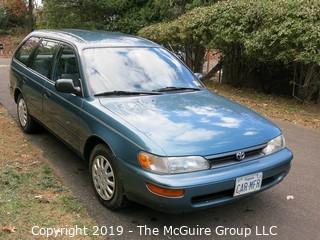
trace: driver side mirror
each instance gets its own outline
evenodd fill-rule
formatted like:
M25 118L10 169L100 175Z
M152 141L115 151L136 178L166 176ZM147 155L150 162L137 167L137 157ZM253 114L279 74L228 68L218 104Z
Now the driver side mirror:
M55 87L57 91L65 93L71 93L76 95L80 95L81 94L81 90L80 87L75 87L72 79L57 79L55 83Z
M204 76L202 73L194 73L194 74L198 80L202 81Z

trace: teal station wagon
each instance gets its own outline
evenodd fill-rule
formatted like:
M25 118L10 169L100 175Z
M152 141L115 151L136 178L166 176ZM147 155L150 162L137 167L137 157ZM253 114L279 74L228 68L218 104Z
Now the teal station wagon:
M285 141L280 129L272 123L256 113L234 102L210 92L203 84L176 56L157 44L142 38L123 34L98 31L72 30L42 30L33 32L26 37L17 49L12 59L10 89L16 103L19 122L24 132L32 133L40 123L88 162L93 187L100 201L108 208L115 209L123 207L128 200L134 201L166 212L181 212L210 207L230 202L264 190L277 184L287 175L293 155L285 146Z

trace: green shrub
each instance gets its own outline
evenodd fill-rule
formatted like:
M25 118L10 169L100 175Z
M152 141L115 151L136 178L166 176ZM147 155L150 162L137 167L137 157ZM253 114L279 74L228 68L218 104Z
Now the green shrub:
M213 48L221 50L224 56L224 77L227 82L243 83L247 79L252 77L252 73L270 72L276 65L276 69L282 66L283 72L292 73L286 75L287 83L293 78L300 83L302 88L300 92L305 99L320 101L320 83L319 74L320 56L319 52L320 46L320 1L316 0L239 0L225 0L209 6L196 8L173 21L149 26L138 31L140 35L159 42L177 46L185 44L198 44L208 48ZM258 82L257 76L253 76L254 81Z
M8 23L9 17L6 10L3 6L0 6L0 30L4 30L6 27Z

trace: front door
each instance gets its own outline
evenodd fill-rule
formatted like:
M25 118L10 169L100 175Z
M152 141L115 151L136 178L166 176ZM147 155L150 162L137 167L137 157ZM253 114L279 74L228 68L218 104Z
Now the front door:
M47 117L49 127L61 138L76 150L80 150L80 141L84 125L81 118L83 114L82 109L83 98L74 94L58 92L55 88L55 81L58 79L72 79L75 86L79 86L81 89L81 84L79 68L77 57L74 49L66 45L62 45L57 57L57 59L52 76L52 81L48 81L45 86L45 92L43 104L44 108L44 113Z

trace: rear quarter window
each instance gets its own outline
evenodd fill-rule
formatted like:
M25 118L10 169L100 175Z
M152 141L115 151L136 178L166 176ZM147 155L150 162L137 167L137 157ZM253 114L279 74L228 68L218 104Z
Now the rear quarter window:
M35 37L31 37L20 47L16 53L15 58L22 63L26 65L27 65L28 61L29 61L30 57L34 50L37 46L40 40L39 38Z

